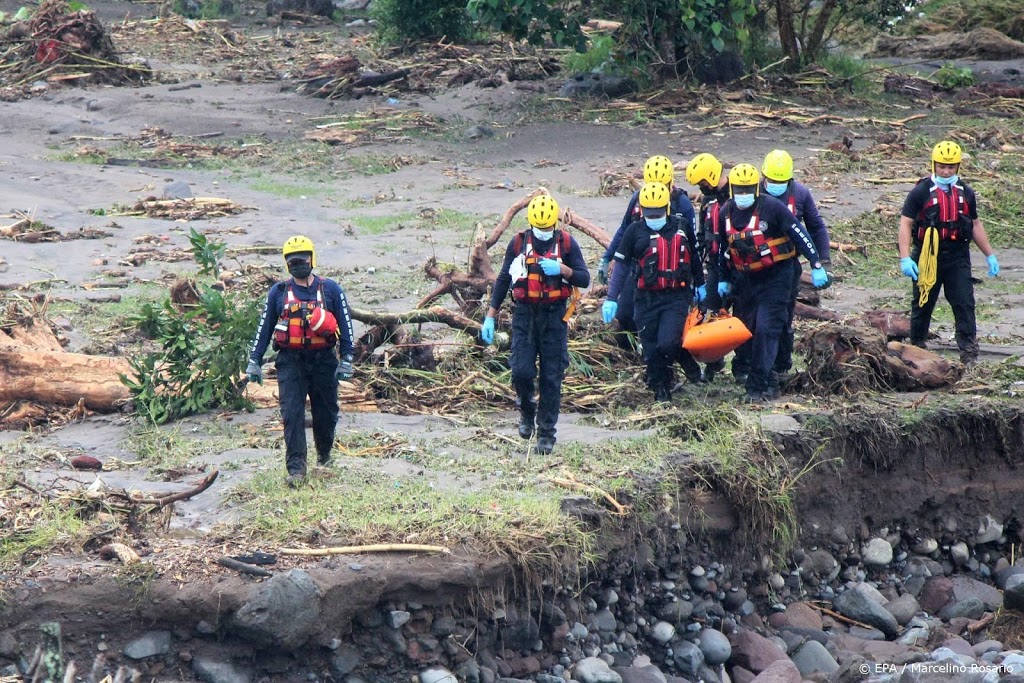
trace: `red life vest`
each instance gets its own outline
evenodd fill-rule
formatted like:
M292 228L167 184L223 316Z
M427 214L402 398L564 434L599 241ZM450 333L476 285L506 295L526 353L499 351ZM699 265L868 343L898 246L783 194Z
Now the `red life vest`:
M691 255L685 238L681 230L677 230L669 239L652 230L647 249L638 261L637 274L637 287L642 290L655 291L686 287L692 273L690 266Z
M301 301L294 295L294 280L288 281L284 305L274 332L274 347L278 350L316 350L334 346L336 335L320 336L313 331L309 319L315 309L324 307L323 280L320 279L315 301Z
M546 253L538 253L534 247L534 238L531 229L520 233L515 237L513 250L524 256L527 275L512 284L512 295L515 300L526 303L552 303L571 298L573 288L560 276L546 276L540 265L540 259L549 258L562 262L562 257L571 250L571 237L563 230L556 230L553 237L551 250Z
M710 221L711 225L711 232L708 238L709 246L709 251L712 256L716 256L719 252L720 247L719 242L720 211L721 205L716 198L708 202L705 208L705 221Z
M721 209L725 214L725 236L730 258L735 268L741 272L758 272L779 262L796 256L796 247L788 236L770 238L763 232L767 226L760 222L756 207L746 227L739 229L735 228L731 221L731 209L734 203L730 200Z
M970 241L973 233L973 221L969 215L969 209L964 196L963 186L957 184L951 185L948 192L942 190L932 181L929 199L921 210L916 220L916 241L922 244L927 228L936 227L941 241Z

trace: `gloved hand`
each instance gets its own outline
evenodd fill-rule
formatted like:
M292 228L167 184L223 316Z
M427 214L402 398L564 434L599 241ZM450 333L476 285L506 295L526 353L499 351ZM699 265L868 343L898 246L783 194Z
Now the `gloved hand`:
M248 381L257 383L261 385L263 384L263 376L262 367L253 361L250 360L245 370Z
M495 319L492 317L486 317L481 329L480 336L481 339L487 346L494 342L495 324Z
M338 380L351 380L354 374L352 355L344 355L335 372L335 378Z
M912 280L917 281L919 273L919 269L917 264L911 257L905 257L900 259L900 267L903 275L911 278Z
M599 263L597 274L598 280L600 284L607 285L608 283L608 270L609 262L607 258L602 257Z
M995 254L990 254L986 260L989 267L989 276L994 277L998 276L1000 271L1000 267L997 258Z
M707 294L707 288L706 284L698 287L694 290L694 298L697 303L703 302L706 298Z
M602 306L602 318L604 323L609 324L614 320L617 312L618 306L617 302L612 300L606 300Z
M561 265L556 259L540 259L539 264L546 276L557 276L561 274Z
M811 274L813 286L817 289L823 289L831 284L829 276L823 267L812 269Z
M731 291L731 283L723 281L718 283L718 292L719 296L723 297L728 296Z

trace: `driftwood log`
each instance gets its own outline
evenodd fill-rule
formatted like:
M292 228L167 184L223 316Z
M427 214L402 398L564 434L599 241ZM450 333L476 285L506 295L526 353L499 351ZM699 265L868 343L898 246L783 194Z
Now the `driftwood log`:
M123 358L93 356L50 350L35 350L20 346L0 346L0 403L22 400L73 406L82 401L87 408L98 410L112 410L130 397L129 390L119 380L120 373L129 373L131 369L127 360Z

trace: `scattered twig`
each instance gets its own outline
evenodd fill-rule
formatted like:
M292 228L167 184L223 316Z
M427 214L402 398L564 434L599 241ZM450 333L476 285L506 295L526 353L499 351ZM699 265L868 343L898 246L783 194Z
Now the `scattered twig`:
M289 548L281 549L280 552L285 555L308 556L325 556L372 553L399 552L422 552L450 554L451 550L442 546L415 544L374 544L361 546L345 546L322 548Z

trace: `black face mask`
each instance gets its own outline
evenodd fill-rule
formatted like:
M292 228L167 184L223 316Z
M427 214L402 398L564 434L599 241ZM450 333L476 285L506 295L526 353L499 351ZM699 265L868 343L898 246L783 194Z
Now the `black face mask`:
M295 261L288 264L288 272L295 278L301 280L308 278L312 271L311 263L302 261Z
M701 185L700 190L703 196L710 197L716 195L718 192L717 188L708 188Z

